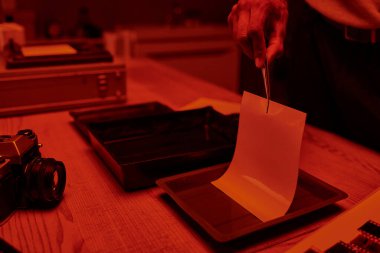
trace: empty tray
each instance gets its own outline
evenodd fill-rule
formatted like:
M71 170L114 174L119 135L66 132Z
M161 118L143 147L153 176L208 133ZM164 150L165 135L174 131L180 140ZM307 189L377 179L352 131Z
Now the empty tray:
M220 190L210 183L221 176L228 169L228 164L220 164L215 166L196 171L157 180L157 184L167 192L181 208L205 230L211 237L220 242L226 242L248 234L283 222L311 212L338 201L347 197L347 194L332 186L301 170L299 174L298 184L293 202L287 213L281 217L267 222L263 222L245 209Z
M113 120L87 123L86 127L90 141L97 152L126 190L131 190L155 185L155 181L160 178L219 163L230 161L233 154L236 140L238 121L237 116L224 116L210 107L177 112L169 112L133 118L121 118L117 117Z

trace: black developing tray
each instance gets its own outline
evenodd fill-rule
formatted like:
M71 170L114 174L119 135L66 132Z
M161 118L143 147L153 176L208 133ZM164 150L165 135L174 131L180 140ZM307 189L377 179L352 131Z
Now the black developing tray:
M219 178L227 169L229 164L226 163L199 170L158 180L157 183L173 200L215 240L221 242L227 242L243 236L275 225L293 219L334 203L347 197L347 194L336 188L322 181L302 170L299 171L299 178L294 199L287 213L281 217L264 223L220 190L210 183Z
M158 102L149 102L147 103L136 104L130 105L119 105L105 106L89 108L79 109L74 111L70 111L70 115L74 118L74 124L77 128L84 136L84 137L88 138L88 128L89 124L99 123L110 122L117 120L129 119L133 118L142 117L147 117L153 115L164 113L173 112L173 110L167 106Z
M111 170L117 179L126 190L131 190L154 186L156 179L232 160L236 139L238 123L237 115L227 116L220 114L210 107L200 109L154 114L142 117L137 117L111 120L100 122L94 122L86 124L87 131L92 145Z

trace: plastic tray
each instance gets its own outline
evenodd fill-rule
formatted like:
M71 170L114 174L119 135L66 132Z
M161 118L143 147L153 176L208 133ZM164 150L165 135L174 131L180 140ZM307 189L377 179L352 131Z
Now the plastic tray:
M236 140L238 121L237 115L225 116L217 112L210 107L186 111L152 113L156 110L149 110L147 105L145 116L135 117L122 117L118 114L111 117L103 116L108 120L86 121L83 113L76 125L87 133L91 143L96 151L105 162L118 180L127 191L156 185L155 181L160 178L185 172L223 162L230 161L232 157Z
M332 186L301 170L299 174L299 181L294 200L288 212L282 217L264 223L210 183L220 177L228 167L228 164L220 164L215 166L196 171L157 180L157 184L166 191L173 200L215 240L221 242L227 242L248 234L264 229L311 212L336 202L347 197L347 194Z

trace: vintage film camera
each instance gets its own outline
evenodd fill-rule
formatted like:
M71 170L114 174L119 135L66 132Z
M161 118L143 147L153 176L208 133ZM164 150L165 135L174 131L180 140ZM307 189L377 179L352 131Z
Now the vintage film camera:
M42 158L39 149L41 146L38 142L36 134L31 130L20 130L16 135L0 135L0 225L15 209L28 207L45 208L53 207L58 204L62 198L66 182L66 174L65 167L63 163L52 158Z

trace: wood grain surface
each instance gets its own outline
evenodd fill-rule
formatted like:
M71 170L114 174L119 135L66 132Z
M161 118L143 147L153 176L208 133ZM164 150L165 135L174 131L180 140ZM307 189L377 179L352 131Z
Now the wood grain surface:
M30 128L36 132L43 147L41 151L44 157L52 157L65 163L67 170L67 183L64 200L57 208L49 210L17 210L0 228L0 236L23 252L237 252L283 252L311 232L345 209L349 208L380 186L380 155L375 152L335 135L310 126L306 127L303 140L301 166L304 170L341 189L349 194L349 198L332 207L327 208L297 220L259 233L253 234L228 244L218 244L211 239L191 220L158 187L132 192L124 192L89 145L71 124L72 120L67 111L50 113L0 119L0 134L15 134L19 129ZM128 103L158 101L174 108L178 108L200 97L209 97L236 102L240 102L240 96L218 87L148 60L139 60L128 63L127 75Z

